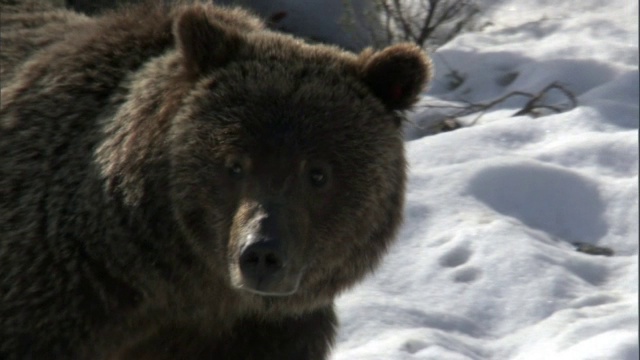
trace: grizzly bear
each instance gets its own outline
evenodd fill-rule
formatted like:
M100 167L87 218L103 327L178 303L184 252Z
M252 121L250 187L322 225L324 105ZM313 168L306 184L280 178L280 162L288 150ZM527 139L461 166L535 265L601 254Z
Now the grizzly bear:
M0 119L0 359L327 359L335 333L334 298L374 269L394 237L402 218L406 171L402 134L403 112L413 105L430 74L429 60L418 47L406 44L354 54L331 46L306 44L303 40L267 30L261 21L244 11L199 4L164 5L159 2L124 8L93 18L27 1L2 0L2 83Z

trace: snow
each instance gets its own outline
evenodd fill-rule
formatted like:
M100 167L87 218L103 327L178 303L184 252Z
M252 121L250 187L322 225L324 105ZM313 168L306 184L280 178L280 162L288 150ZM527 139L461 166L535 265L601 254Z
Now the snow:
M369 278L337 299L337 308L341 324L332 359L400 359L635 360L639 358L638 325L638 129L639 125L638 2L625 0L600 1L498 0L482 2L487 27L461 35L434 53L436 76L406 128L410 172L405 223L382 266ZM514 115L529 99L514 96L482 113L459 118L464 128L428 137L425 129L454 110L427 105L459 105L464 102L485 103L519 90L534 94L555 81L576 96L577 107L561 113L545 112L538 117ZM576 251L574 242L612 249L614 256L597 256ZM549 92L543 103L569 109L570 99L558 89ZM465 79L457 88L451 82L453 70Z
M215 0L217 4L239 6L249 9L265 19L269 19L277 14L283 16L274 24L275 28L315 41L336 44L344 48L352 50L360 50L366 46L371 36L370 31L373 30L358 25L362 18L367 18L365 14L373 12L373 2L366 0L307 0L303 1L295 0ZM353 14L358 14L355 18Z

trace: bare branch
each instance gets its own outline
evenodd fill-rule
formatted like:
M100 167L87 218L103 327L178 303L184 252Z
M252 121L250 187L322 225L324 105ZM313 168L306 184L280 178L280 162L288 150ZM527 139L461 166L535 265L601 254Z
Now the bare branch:
M513 117L531 114L535 114L536 110L543 109L547 109L557 113L568 111L576 107L578 103L574 94L559 83L555 82L548 85L536 94L520 91L514 91L488 102L482 103L472 103L463 101L464 105L423 105L427 108L450 109L457 110L447 116L447 118L457 118L474 114L478 115L469 123L465 126L472 126L490 109L499 104L513 97L525 97L529 99L521 109L512 115ZM543 101L550 91L555 89L559 91L569 100L569 104L563 106L544 104Z
M392 0L393 4L394 12L396 15L395 19L399 24L401 26L402 30L405 40L410 40L415 41L416 38L410 25L408 21L407 16L406 8L402 5L401 6L400 0ZM387 1L382 0L385 2Z
M546 108L553 111L557 113L564 112L561 108L554 106L542 104L544 98L550 90L555 89L560 91L569 99L570 103L569 108L571 109L577 107L577 101L574 94L564 87L556 82L555 82L548 85L542 90L528 101L523 108L514 114L513 116L518 116L527 114L531 113L536 109L542 108Z
M420 46L424 46L424 44L431 33L433 28L432 29L431 23L436 12L438 8L439 0L429 0L429 8L426 16L423 23L419 36L416 40L416 43Z
M466 27L478 11L471 0L373 0L376 15L362 17L355 13L352 0L343 0L346 9L343 22L352 28L364 28L369 32L370 40L378 46L386 46L398 41L405 41L412 42L423 48L428 45L442 44L452 38Z

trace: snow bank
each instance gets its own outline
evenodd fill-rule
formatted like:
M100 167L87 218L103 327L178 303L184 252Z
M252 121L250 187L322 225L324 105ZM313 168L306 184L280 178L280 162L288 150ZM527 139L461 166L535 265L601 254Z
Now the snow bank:
M488 110L473 126L428 137L425 130L447 111L423 106L413 113L407 131L410 176L404 228L382 267L364 283L341 297L338 302L341 327L333 359L518 359L583 359L638 360L638 126L639 122L638 25L638 3L620 0L604 3L600 1L492 1L484 13L492 24L480 32L464 34L434 53L437 75L423 104L484 103L518 90L534 94L555 81L575 95L578 106L567 112L512 117L528 99L514 96ZM574 242L613 250L613 256L595 256L576 251ZM561 91L550 91L544 104L566 106L569 100ZM465 80L455 88L451 83L453 70ZM458 119L469 126L477 114Z

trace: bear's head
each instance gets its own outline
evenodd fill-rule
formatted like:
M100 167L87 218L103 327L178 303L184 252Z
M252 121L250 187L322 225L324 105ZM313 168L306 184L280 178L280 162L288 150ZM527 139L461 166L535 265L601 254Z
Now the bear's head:
M420 49L411 45L395 45L377 52L368 50L356 56L332 47L306 44L291 37L266 31L244 31L218 23L199 7L184 12L173 26L183 74L193 85L171 125L171 195L176 215L184 231L214 272L225 275L229 286L246 296L281 301L323 304L359 279L376 265L396 233L402 217L406 170L401 128L402 112L415 102L430 73L429 61Z

